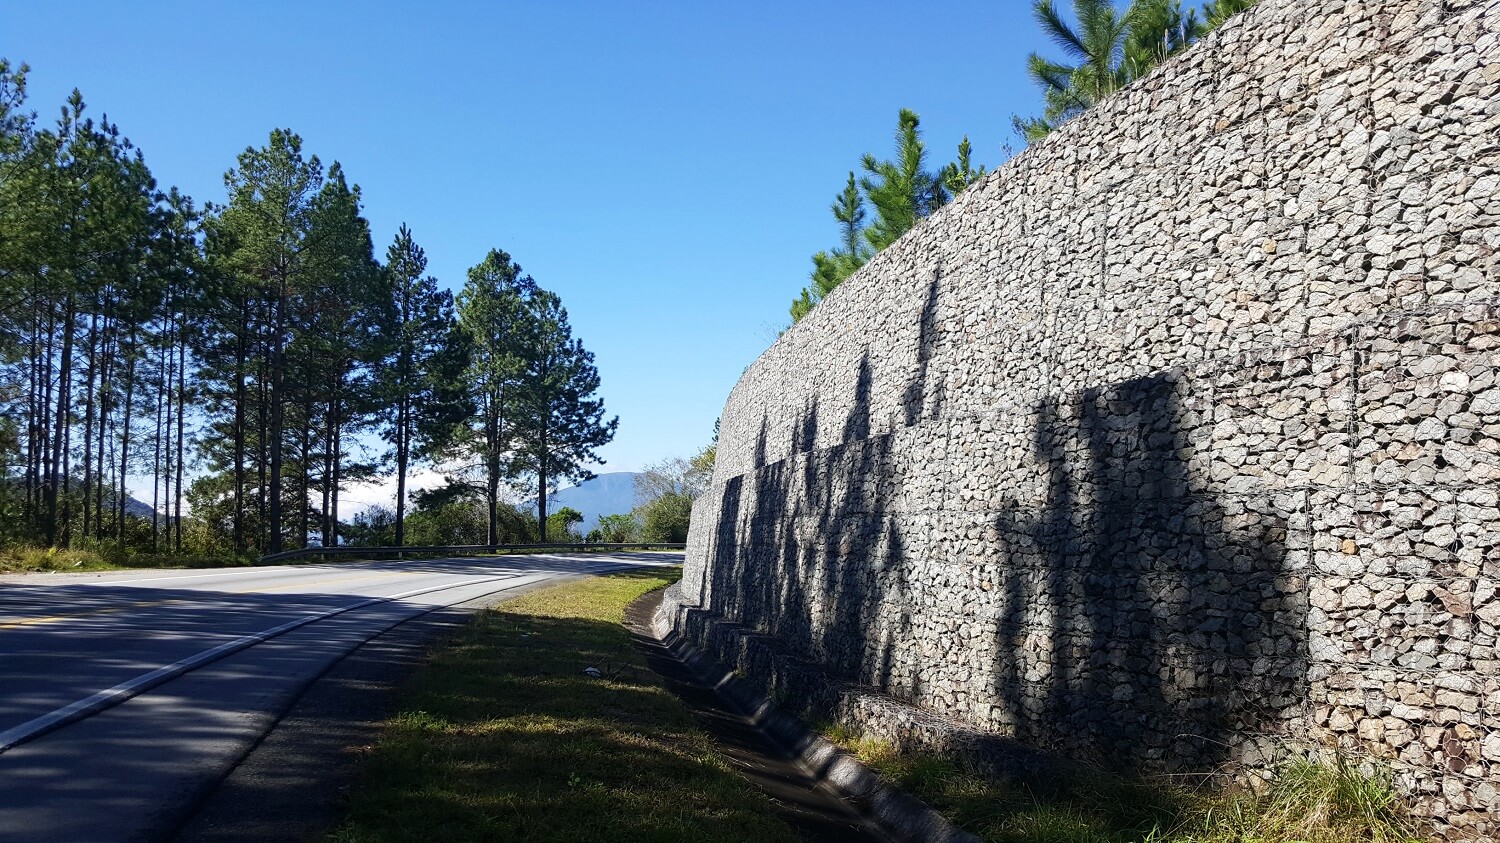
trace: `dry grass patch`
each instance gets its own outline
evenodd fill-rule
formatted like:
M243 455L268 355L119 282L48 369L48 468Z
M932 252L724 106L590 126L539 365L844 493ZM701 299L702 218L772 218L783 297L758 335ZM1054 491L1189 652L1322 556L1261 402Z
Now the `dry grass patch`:
M140 553L122 550L110 542L98 548L72 549L46 548L22 546L0 548L0 573L84 572L147 569L235 567L256 564L255 559L230 556L192 556Z
M900 787L926 801L959 826L992 843L1328 843L1406 843L1417 839L1385 769L1371 766L1362 767L1340 757L1326 764L1297 759L1286 764L1263 794L1193 788L1174 780L1124 776L1089 770L1063 781L1020 783L987 776L940 755L896 752L888 743L866 738L839 726L829 726L823 732Z

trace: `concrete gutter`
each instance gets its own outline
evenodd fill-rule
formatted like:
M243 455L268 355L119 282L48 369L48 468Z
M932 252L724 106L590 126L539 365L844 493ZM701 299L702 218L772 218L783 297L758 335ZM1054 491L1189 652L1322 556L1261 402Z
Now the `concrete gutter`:
M652 619L652 634L700 680L711 687L729 705L751 719L757 728L776 744L788 752L816 779L829 785L883 831L895 839L915 843L980 843L979 837L959 829L929 805L892 785L862 762L812 730L799 719L777 708L754 684L738 676L683 640L658 607Z

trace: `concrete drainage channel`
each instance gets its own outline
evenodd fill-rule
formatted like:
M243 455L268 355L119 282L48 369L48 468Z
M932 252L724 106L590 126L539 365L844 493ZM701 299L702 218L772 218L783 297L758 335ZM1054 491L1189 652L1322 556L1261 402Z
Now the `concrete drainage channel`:
M644 596L626 610L626 625L654 668L694 710L724 752L754 784L778 801L785 820L822 841L889 840L941 843L980 843L977 837L959 829L931 807L888 783L870 768L809 729L800 720L778 709L751 685L684 642L657 620L663 594L662 590Z

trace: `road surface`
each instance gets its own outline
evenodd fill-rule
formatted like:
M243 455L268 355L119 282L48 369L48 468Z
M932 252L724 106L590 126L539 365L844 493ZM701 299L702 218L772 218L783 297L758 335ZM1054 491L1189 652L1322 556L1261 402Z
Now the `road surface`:
M153 840L169 836L313 681L343 657L379 634L436 609L488 599L559 577L680 561L680 554L540 554L523 556L222 569L0 577L0 842Z

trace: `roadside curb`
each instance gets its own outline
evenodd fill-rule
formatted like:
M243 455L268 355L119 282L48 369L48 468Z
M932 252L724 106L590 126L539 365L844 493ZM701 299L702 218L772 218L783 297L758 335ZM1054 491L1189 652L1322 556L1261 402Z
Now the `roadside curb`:
M763 734L793 756L815 779L828 785L881 829L897 840L929 843L979 843L979 838L960 829L926 803L897 788L853 756L808 728L800 719L779 709L748 681L728 670L679 637L659 610L664 592L660 590L646 594L627 609L627 618L639 607L649 620L640 631L653 637L727 704L750 719Z

